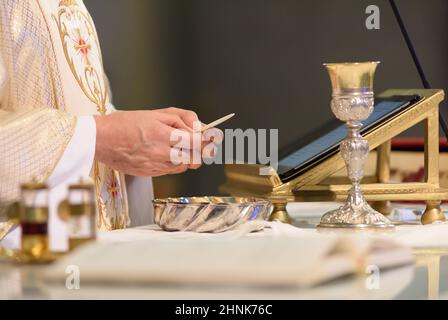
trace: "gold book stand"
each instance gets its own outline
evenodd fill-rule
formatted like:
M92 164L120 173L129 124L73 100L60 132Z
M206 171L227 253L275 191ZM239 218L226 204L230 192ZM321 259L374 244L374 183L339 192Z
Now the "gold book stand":
M445 216L440 206L442 200L448 199L448 189L441 188L439 182L439 104L444 98L444 90L420 89L388 90L378 96L383 98L397 96L421 95L423 99L385 122L380 126L364 135L368 141L370 150L376 149L377 155L376 173L374 177L367 177L363 180L362 189L367 200L373 203L376 209L385 214L390 212L389 201L413 201L417 200L426 202L426 209L421 219L422 224L427 224L437 221L445 221ZM291 220L286 210L286 203L291 202L316 201L342 201L346 199L350 185L343 179L331 176L346 166L339 152L284 184L274 168L270 167L271 175L259 175L259 169L265 166L254 164L232 164L225 167L226 182L221 186L220 191L233 195L257 196L271 199L274 208L269 220L278 220L284 222L290 222ZM390 172L391 139L420 122L424 122L425 140L424 154L425 174L424 182L400 183L389 182Z

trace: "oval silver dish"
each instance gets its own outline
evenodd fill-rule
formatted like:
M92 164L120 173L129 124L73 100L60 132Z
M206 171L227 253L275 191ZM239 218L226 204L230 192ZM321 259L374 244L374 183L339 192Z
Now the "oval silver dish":
M268 219L270 213L271 205L270 201L262 199L250 197L224 197L209 196L205 197L188 197L157 199L153 200L155 223L159 225L164 231L184 231L216 233L227 231L247 221L254 220L264 220Z

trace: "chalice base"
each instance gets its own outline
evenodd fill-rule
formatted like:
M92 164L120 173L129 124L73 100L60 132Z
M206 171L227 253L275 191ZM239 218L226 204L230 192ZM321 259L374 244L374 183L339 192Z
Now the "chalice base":
M394 226L389 219L388 219L382 214L374 210L366 201L363 201L359 204L347 203L339 208L328 212L322 216L321 221L317 228L394 228Z

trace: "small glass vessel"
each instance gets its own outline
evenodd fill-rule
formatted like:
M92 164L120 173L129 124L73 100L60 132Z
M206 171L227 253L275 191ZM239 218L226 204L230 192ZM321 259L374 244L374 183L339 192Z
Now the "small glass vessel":
M95 192L93 184L81 181L81 183L70 185L68 189L68 196L66 200L62 202L59 208L59 215L68 225L69 250L72 250L79 246L96 238L96 219Z
M21 185L21 199L19 211L19 221L21 228L21 254L25 260L39 260L49 256L48 231L48 221L49 217L48 200L49 191L46 184L33 181L32 182Z

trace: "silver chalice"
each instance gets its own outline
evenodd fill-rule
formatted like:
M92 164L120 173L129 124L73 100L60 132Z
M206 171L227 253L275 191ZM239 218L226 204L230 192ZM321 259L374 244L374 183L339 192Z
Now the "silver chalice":
M338 119L345 122L348 132L347 136L340 146L340 151L346 165L348 176L352 184L348 197L344 205L337 209L327 213L322 217L318 227L341 228L389 228L394 226L383 214L376 211L368 204L363 195L360 184L364 174L364 165L369 152L368 142L361 136L360 131L363 125L362 121L366 120L373 111L374 103L373 83L375 71L379 62L364 62L362 63L334 63L324 64L329 74L332 86L331 110Z

